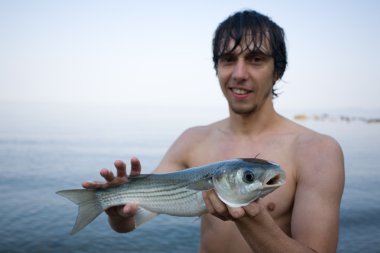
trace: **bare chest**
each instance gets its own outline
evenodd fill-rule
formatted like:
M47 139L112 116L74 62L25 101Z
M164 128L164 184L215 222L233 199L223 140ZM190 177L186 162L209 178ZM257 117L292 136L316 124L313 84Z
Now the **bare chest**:
M275 220L283 228L287 227L290 220L290 216L294 198L296 182L295 181L295 164L293 160L292 143L292 139L287 137L273 138L268 138L253 140L248 139L244 140L238 140L221 136L209 136L199 147L194 150L192 167L213 162L236 158L249 158L256 157L274 162L280 165L286 174L286 183L278 189L265 197L261 201L265 206Z

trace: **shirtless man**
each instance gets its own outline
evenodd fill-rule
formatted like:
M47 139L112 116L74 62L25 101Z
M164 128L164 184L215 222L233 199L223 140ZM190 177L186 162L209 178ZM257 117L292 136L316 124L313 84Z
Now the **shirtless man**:
M267 196L244 207L230 208L220 201L214 191L204 192L203 196L209 213L201 216L201 243L199 251L203 253L210 252L257 252L336 252L339 224L339 211L344 182L344 172L343 155L340 147L334 139L303 127L281 116L274 109L272 99L276 94L273 86L282 76L286 67L286 52L283 30L267 17L254 11L245 11L234 14L218 26L213 43L214 63L220 86L229 106L229 117L209 125L190 128L181 135L170 148L154 172L160 173L180 170L222 160L245 157L258 157L279 163L286 173L286 184ZM133 217L137 209L136 205L128 204L107 210L111 227L117 232L127 232L134 229ZM117 176L107 169L100 170L101 175L106 179L107 183L83 183L84 188L96 188L105 187L125 181L127 177L125 162L116 161ZM138 158L131 158L131 175L140 174L141 168Z

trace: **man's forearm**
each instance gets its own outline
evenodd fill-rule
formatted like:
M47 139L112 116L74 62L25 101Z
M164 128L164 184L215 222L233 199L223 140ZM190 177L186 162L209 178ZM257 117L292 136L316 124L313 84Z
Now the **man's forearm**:
M299 252L305 253L309 252L312 253L316 253L316 251L307 247L303 245L299 242L290 237L277 225L271 216L267 211L263 210L260 213L253 217L247 216L237 220L235 222L240 232L248 244L255 253L277 253L279 252L284 253L288 252L295 253Z

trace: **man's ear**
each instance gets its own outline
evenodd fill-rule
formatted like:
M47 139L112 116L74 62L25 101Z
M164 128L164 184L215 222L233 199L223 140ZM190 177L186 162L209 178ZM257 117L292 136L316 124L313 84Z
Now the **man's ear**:
M273 85L280 79L278 73L274 72L273 75Z

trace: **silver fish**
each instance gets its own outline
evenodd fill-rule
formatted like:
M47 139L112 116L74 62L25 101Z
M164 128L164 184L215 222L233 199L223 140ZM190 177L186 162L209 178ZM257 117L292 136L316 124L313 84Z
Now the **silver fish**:
M236 159L223 161L166 174L142 174L138 176L129 177L127 182L115 187L104 189L75 189L58 191L57 194L67 198L79 206L78 216L70 234L75 234L91 222L107 208L128 203L137 203L139 208L135 218L136 227L149 220L158 214L166 214L176 216L199 216L207 212L202 196L202 191L214 189L222 201L233 208L247 205L253 201L270 193L285 183L285 173L277 164L260 159L251 158L249 159Z

